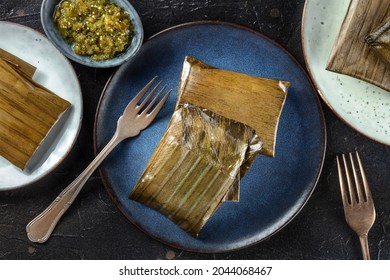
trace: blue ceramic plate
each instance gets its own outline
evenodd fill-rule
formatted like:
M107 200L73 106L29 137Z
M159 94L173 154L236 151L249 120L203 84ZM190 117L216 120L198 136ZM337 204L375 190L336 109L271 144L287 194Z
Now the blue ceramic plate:
M307 75L294 58L278 45L262 35L247 28L220 22L199 22L178 26L159 33L147 41L136 56L117 70L108 83L102 95L97 113L95 127L95 149L100 150L109 140L115 131L117 119L122 113L125 106L132 98L153 76L157 75L175 90L165 106L152 125L136 137L127 140L118 146L106 160L100 170L105 185L114 202L128 219L142 230L154 238L175 247L190 251L205 252L222 252L242 248L263 240L278 231L295 217L309 198L316 184L321 171L324 157L326 139L324 118L318 98ZM224 203L203 228L198 238L191 237L158 212L128 199L128 195L143 171L160 140L173 113L177 96L177 88L185 55L191 55L213 66L257 76L287 80L292 83L280 120L277 139L275 158L259 156L243 179L239 203Z

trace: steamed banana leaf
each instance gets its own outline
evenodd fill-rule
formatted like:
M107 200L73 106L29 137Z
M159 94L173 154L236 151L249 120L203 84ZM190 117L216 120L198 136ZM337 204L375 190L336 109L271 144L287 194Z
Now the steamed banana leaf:
M383 23L370 34L366 37L366 41L374 52L375 52L382 61L386 64L389 69L390 65L390 17L388 17Z
M189 105L176 110L167 131L150 161L144 173L129 197L151 207L167 216L184 229L196 236L202 227L219 206L231 186L237 178L249 144L253 137L257 138L252 129L240 123L234 122L208 112L204 112L201 108ZM262 148L259 142L258 149Z
M0 48L0 58L8 63L13 67L15 68L15 70L31 79L36 71L36 67L23 60L16 56Z
M0 155L21 169L25 169L26 165L40 145L43 140L60 117L69 107L70 103L41 86L29 78L26 73L21 72L0 58Z
M277 123L284 103L289 83L275 80L259 78L213 68L191 57L187 57L184 63L180 83L178 100L175 111L164 135L138 182L129 195L130 198L154 209L165 215L195 237L225 199L238 198L239 182L253 162L257 154L262 153L273 157ZM268 150L262 151L266 143Z
M387 18L390 17L390 6L388 0L351 0L348 10L330 54L326 67L327 70L346 75L369 82L390 92L390 70L371 49L365 40L368 35Z

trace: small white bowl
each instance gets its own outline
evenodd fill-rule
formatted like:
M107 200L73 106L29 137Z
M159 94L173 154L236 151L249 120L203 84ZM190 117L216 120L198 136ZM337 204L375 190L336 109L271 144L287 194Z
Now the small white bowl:
M126 11L129 15L134 28L134 35L131 43L125 51L108 60L96 61L87 56L83 56L75 54L71 44L65 40L63 38L59 32L53 20L55 8L62 0L43 0L41 7L41 21L44 31L49 39L54 45L58 49L68 58L74 61L87 66L97 68L106 68L118 66L128 60L135 55L140 48L143 42L144 35L142 23L138 14L132 5L127 0L108 0L117 5Z

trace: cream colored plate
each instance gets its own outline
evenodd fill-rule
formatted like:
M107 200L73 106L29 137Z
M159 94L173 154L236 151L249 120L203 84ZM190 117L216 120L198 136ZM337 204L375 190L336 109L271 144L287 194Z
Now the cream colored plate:
M310 74L320 95L323 99L336 114L353 128L359 132L372 139L383 144L390 145L390 93L378 87L363 81L344 75L338 74L325 70L326 65L330 52L348 8L349 0L329 0L325 1L317 0L307 0L305 6L302 25L303 47L307 66Z
M1 36L0 45L1 48L17 56L35 66L37 70L33 78L36 81L70 102L72 105L69 114L60 125L55 128L50 136L50 143L45 143L39 148L40 153L35 165L31 167L29 171L22 171L0 156L0 191L16 189L35 182L50 173L54 168L60 164L70 151L78 135L80 129L82 116L82 96L80 86L74 70L69 62L43 35L36 31L27 27L18 24L0 21L0 32Z

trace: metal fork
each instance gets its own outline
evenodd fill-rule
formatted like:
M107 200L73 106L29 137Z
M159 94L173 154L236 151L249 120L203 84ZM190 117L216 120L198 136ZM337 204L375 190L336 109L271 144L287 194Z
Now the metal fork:
M363 167L358 152L356 151L356 157L358 164L358 170L354 160L353 153L349 153L350 165L352 168L354 179L353 183L347 162L346 156L342 153L342 157L345 173L345 177L343 173L343 169L338 156L336 157L338 169L340 185L345 217L347 223L355 233L359 236L360 244L362 249L363 259L368 260L371 258L370 257L367 236L376 218L376 214L373 200ZM346 187L344 177L348 178ZM363 187L361 186L361 182L363 182ZM360 176L358 174L360 169Z
M148 105L147 104L162 83L160 82L152 89L148 95L146 94L156 80L156 76L132 99L125 109L122 115L118 120L116 131L112 138L96 157L80 175L65 189L61 193L52 203L49 207L29 223L26 227L28 237L31 241L36 242L43 243L47 241L59 220L73 202L82 188L89 178L100 164L113 149L122 141L127 138L136 136L152 122L166 101L171 91L170 89L162 98L161 96L166 90L166 85L162 88ZM145 95L147 96L138 104ZM156 104L159 99L161 100Z

